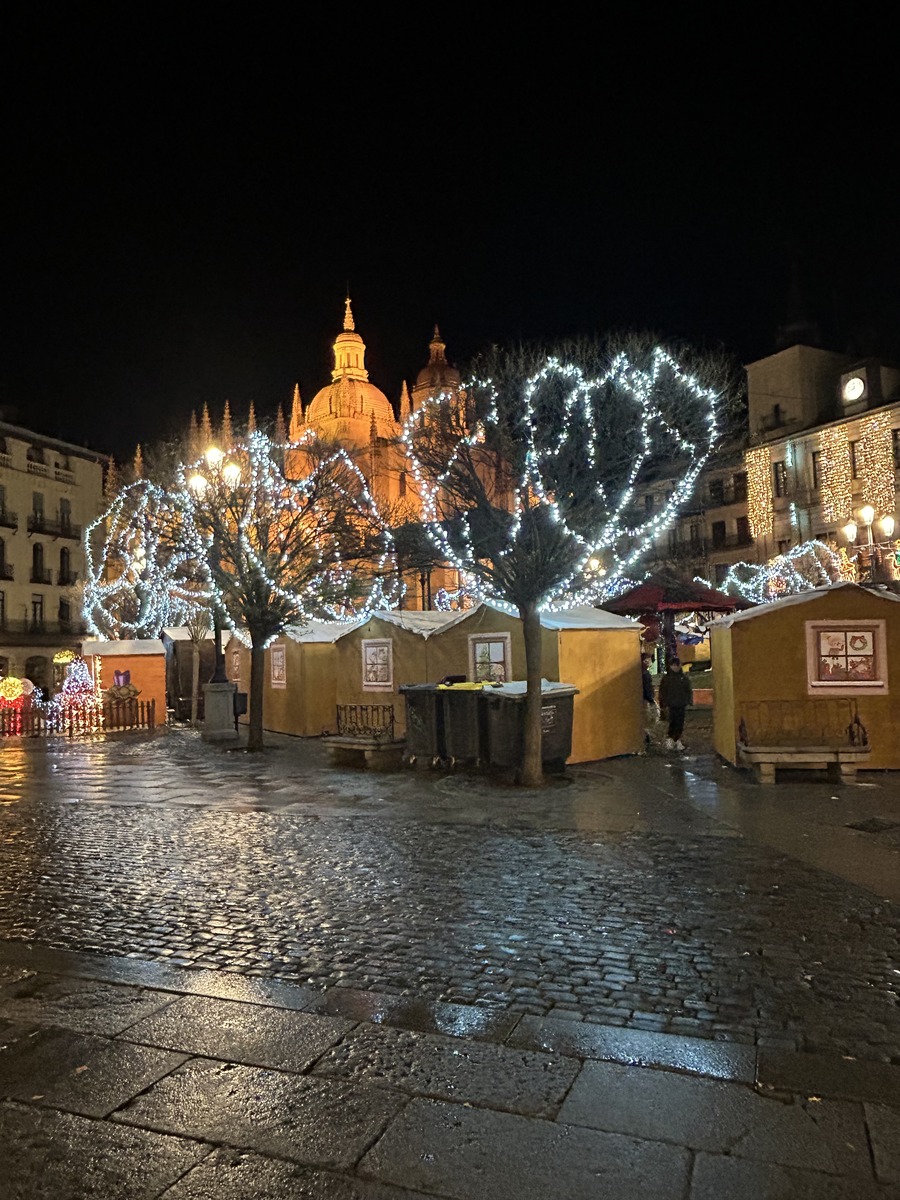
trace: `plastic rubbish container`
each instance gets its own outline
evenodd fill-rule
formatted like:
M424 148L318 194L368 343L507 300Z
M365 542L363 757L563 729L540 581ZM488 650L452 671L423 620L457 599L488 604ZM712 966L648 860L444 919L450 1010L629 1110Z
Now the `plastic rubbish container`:
M487 724L488 761L492 766L507 767L518 767L523 760L526 698L526 681L513 681L499 687L486 690L482 693L482 702L486 708ZM578 689L572 685L542 679L541 725L542 729L541 755L543 764L561 768L571 754L574 701Z
M467 762L478 764L486 757L487 745L487 714L481 698L486 685L479 683L438 684L438 691L443 707L444 741L445 756L452 764L456 762Z
M404 757L408 762L414 762L418 757L432 761L446 758L444 731L444 705L436 684L409 684L400 686L398 690L405 698L406 710L406 743Z

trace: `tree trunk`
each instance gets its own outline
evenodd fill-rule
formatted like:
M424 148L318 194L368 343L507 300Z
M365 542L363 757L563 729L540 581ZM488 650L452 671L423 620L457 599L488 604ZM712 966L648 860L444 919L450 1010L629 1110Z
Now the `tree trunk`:
M523 623L527 686L525 710L523 757L518 781L525 787L539 787L543 781L541 712L542 704L541 682L542 678L542 657L540 617L536 605L519 608L519 613Z
M192 671L191 694L191 727L197 729L199 722L198 716L199 694L200 656L199 642L192 641Z
M258 642L251 632L251 677L250 681L248 751L260 751L264 749L263 728L264 679L265 665L265 652L263 642Z

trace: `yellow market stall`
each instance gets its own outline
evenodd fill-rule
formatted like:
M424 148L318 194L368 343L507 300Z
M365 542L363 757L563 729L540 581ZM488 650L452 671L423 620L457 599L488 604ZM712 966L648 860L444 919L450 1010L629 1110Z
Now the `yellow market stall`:
M415 684L436 684L449 676L460 680L506 683L525 678L525 658L522 622L517 616L487 601L462 612L396 611L380 613L339 636L336 643L337 705L391 705L396 738L406 734L406 703L400 687ZM571 763L639 752L642 745L640 654L640 623L588 605L542 614L542 675L547 679L573 685L577 690L574 707Z
M266 649L263 709L265 730L305 737L318 737L335 729L337 690L336 640L354 626L345 622L311 620L302 627L290 628ZM236 683L238 692L250 693L250 648L233 635L225 653L226 672L230 681ZM239 720L246 725L249 716L246 712Z
M643 747L642 687L640 662L642 625L639 621L589 606L579 606L556 612L541 613L543 674L548 678L573 684L578 690L574 700L572 751L568 762L576 763L638 753Z
M856 709L872 750L865 766L872 769L900 769L900 598L891 592L866 588L853 583L839 582L719 618L710 626L712 655L716 679L713 718L714 749L725 760L737 764L740 722L768 712L789 723L813 708L824 713L827 700L837 713Z

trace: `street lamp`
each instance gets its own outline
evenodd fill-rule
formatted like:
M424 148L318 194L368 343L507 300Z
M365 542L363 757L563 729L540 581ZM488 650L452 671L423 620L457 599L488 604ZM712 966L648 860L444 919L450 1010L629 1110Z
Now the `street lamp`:
M891 541L895 528L895 517L891 514L883 514L876 520L882 537L877 541L872 531L877 517L875 508L869 504L860 507L859 514L860 522L865 530L865 541L861 548L862 564L858 568L861 579L867 582L883 581L890 582L894 577L892 566L894 551ZM843 532L849 544L856 542L859 534L859 524L852 519L843 527Z

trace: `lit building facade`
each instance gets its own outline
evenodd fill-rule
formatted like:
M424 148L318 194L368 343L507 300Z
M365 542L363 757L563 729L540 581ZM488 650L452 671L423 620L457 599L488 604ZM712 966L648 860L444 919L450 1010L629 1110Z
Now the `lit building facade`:
M696 495L677 524L659 539L655 548L656 563L669 562L721 586L736 563L762 564L816 538L829 544L840 556L847 579L885 583L900 591L897 530L900 459L900 369L873 358L861 359L798 343L746 366L748 427L743 437L722 448L703 474ZM659 504L670 481L662 479L645 491L644 505Z
M66 650L78 652L84 630L79 592L85 578L84 529L102 512L104 468L108 460L104 455L0 421L0 675L28 678L46 693L54 691L64 672L53 670L53 655Z

